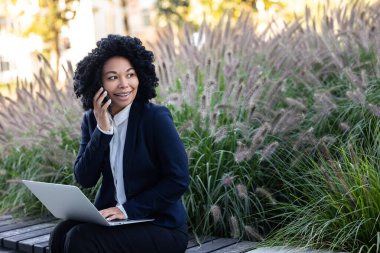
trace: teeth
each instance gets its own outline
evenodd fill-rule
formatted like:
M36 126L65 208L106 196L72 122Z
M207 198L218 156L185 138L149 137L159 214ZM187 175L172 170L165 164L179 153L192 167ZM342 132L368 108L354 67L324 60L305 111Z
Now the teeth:
M131 94L131 92L127 93L122 93L114 94L117 96L127 96Z

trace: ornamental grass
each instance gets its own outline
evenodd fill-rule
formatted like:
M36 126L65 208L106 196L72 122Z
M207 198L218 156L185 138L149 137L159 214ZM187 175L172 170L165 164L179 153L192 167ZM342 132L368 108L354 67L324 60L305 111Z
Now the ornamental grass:
M160 43L148 45L156 55L156 69L160 80L159 95L154 101L169 106L189 157L191 182L183 201L188 212L190 230L196 235L212 235L259 241L266 245L288 245L312 248L325 248L355 252L380 252L379 217L380 209L379 186L380 48L380 4L369 5L357 3L330 8L326 2L315 15L306 7L304 15L287 24L282 30L274 20L262 33L255 32L256 23L250 13L244 13L235 21L226 14L215 27L204 22L196 31L188 26L176 33L170 26L158 33ZM56 88L50 74L42 71L30 84L19 85L17 99L1 97L0 122L0 148L3 152L0 164L1 181L2 185L0 207L4 210L19 210L26 214L41 213L44 209L16 183L20 178L39 179L56 182L74 183L72 176L72 165L78 148L81 108L73 98L71 83L72 71L68 70L67 84L61 89ZM88 196L93 197L95 192L87 192Z

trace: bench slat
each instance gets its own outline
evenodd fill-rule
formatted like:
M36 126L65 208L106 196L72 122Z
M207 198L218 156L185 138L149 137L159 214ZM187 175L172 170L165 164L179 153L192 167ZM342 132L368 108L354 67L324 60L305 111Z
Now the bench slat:
M19 253L16 251L3 248L0 247L0 253Z
M244 241L237 243L221 249L220 249L214 252L217 253L238 253L245 252L249 250L250 250L256 246L256 242Z
M48 241L46 242L37 244L33 246L34 250L34 253L49 253L49 249L48 251L49 247L48 246L49 242Z
M12 215L4 215L0 216L0 221L10 219L12 219Z
M38 236L49 234L52 230L55 225L56 224L50 224L52 225L43 229L37 230L36 230L26 233L21 234L6 238L3 241L3 246L12 249L18 249L18 242L24 240L37 237ZM30 245L30 250L26 251L29 253L33 253L33 247L34 246Z
M20 223L24 223L33 219L34 218L28 217L21 219L8 219L0 221L0 229L3 226L13 224Z
M209 236L202 236L198 237L198 240L194 237L193 236L191 237L190 238L188 242L187 249L194 247L199 245L199 243L197 242L199 241L201 244L204 243L208 242L214 239L216 239L215 237Z
M45 219L38 219L26 221L20 221L14 224L10 224L3 226L0 227L0 234L7 231L15 230L26 227L38 224L45 222L49 222L57 219L47 218L43 218Z
M51 234L46 234L40 236L24 240L18 242L18 249L23 252L29 252L29 248L31 248L36 252L35 246L38 245L40 245L42 243L46 243L49 241L50 235ZM43 248L42 251L43 253Z
M5 238L31 232L37 230L52 226L53 225L55 224L51 223L41 223L39 224L38 224L21 228L20 228L13 230L0 233L0 240L1 246L5 246L3 244Z
M1 220L0 223L0 227L3 226L16 223L18 222L22 222L19 220L12 219L9 219L5 220Z
M212 252L227 246L237 243L237 241L236 239L224 238L219 238L200 245L189 249L185 252L188 253L205 253Z

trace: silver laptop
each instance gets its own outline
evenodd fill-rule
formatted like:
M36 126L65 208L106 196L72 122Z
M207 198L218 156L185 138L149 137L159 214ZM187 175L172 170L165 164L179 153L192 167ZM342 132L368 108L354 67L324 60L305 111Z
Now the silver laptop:
M68 219L86 222L93 223L105 226L111 226L128 224L151 221L154 219L145 219L133 220L129 219L123 220L108 221L101 215L97 209L77 186L69 185L57 184L25 180L21 180L29 189L44 205L56 218L64 219Z

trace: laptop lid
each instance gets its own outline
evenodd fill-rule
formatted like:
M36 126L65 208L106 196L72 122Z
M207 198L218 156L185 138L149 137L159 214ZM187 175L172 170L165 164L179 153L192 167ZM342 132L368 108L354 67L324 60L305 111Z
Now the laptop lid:
M107 221L99 212L91 202L78 187L72 185L68 185L49 183L35 181L23 180L22 181L27 187L43 204L56 218L64 219L68 219L92 223L107 226L129 224L141 222L152 221L152 219L133 220L127 219L128 220Z

